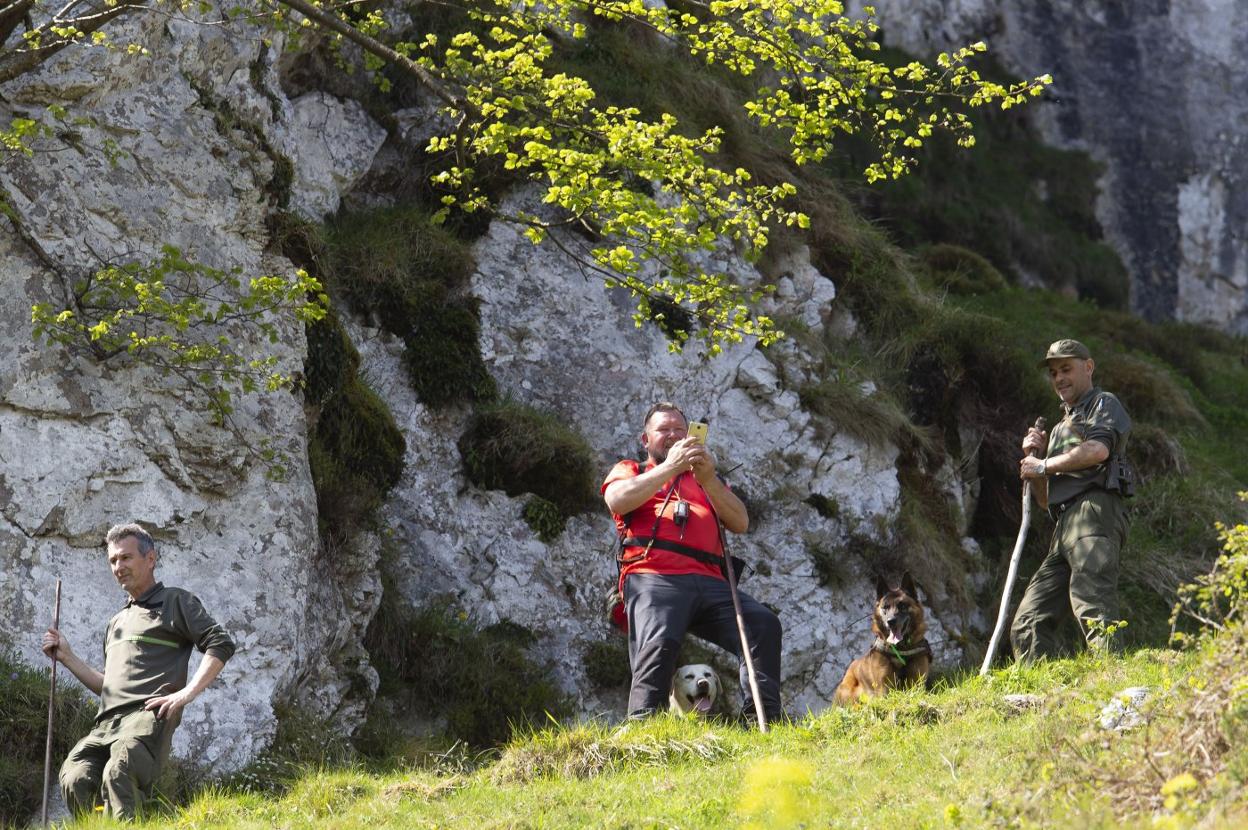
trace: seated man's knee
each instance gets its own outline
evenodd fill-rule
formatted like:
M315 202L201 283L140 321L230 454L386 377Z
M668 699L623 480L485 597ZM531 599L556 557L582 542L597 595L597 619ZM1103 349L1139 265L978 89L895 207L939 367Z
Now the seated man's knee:
M61 766L58 776L61 792L67 808L74 814L88 813L92 811L99 798L101 779L100 770L86 761L67 759Z
M150 788L157 770L157 760L142 739L128 738L115 742L110 758L103 770L103 787L110 797L110 801L114 799L122 803L110 803L110 810L116 815L129 813Z
M747 629L756 637L765 642L779 643L783 635L783 626L777 614L759 603L746 618Z

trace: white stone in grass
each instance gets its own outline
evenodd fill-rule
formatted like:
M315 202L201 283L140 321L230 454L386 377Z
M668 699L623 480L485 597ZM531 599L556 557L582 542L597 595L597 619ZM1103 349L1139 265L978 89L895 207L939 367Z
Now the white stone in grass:
M1039 708L1043 702L1043 696L1032 694L1007 694L1002 699L1007 706L1012 714L1020 714L1029 710Z
M1100 725L1103 729L1114 731L1125 731L1141 725L1145 722L1145 718L1138 708L1149 698L1150 686L1127 687L1116 694L1113 699L1102 708L1099 721Z

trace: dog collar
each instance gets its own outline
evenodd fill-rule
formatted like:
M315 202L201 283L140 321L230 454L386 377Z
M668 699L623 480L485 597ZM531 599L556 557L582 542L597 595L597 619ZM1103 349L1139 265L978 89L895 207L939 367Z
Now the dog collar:
M906 665L906 658L919 654L930 654L930 646L925 638L907 649L899 649L896 644L890 644L878 637L871 648L884 654L902 666Z

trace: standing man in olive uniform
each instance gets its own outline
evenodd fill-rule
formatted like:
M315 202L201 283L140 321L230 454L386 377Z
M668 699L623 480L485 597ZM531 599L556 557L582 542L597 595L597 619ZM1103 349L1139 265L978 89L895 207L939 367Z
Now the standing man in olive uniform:
M139 524L115 525L105 537L111 574L131 598L105 627L103 673L79 659L59 631L49 628L43 639L43 652L60 660L86 687L101 698L94 729L72 749L60 770L60 782L66 805L75 815L89 812L102 801L110 816L131 821L143 799L148 797L170 750L173 733L180 721L182 709L213 682L235 650L234 642L208 614L198 599L186 590L165 587L153 577L158 557L152 537ZM205 654L189 684L187 678L189 657L193 646Z
M1123 498L1132 494L1133 476L1123 457L1132 422L1117 397L1093 385L1094 362L1087 347L1075 340L1064 339L1051 344L1041 365L1048 368L1050 380L1065 409L1065 417L1054 427L1046 445L1046 433L1033 427L1024 438L1020 475L1031 483L1032 493L1041 508L1047 508L1056 522L1049 552L1030 581L1013 621L1010 635L1017 660L1029 660L1059 654L1060 644L1055 634L1064 615L1073 612L1090 647L1101 645L1090 623L1107 624L1119 620L1117 585L1120 552L1127 536L1128 525ZM1028 455L1044 451L1044 458Z

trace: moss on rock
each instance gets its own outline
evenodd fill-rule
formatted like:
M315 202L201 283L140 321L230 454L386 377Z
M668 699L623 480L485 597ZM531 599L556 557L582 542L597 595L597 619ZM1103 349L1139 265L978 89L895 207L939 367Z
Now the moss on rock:
M338 216L330 225L327 236L332 287L345 298L351 310L376 321L381 327L403 340L410 382L422 401L436 407L455 403L489 401L496 397L496 387L480 355L478 302L467 290L473 262L466 244L435 223L421 207L405 206Z
M628 654L627 641L623 636L613 635L607 639L593 642L586 647L582 655L585 672L590 681L600 689L618 688L629 683L631 679Z
M392 600L384 602L369 628L365 643L382 679L381 693L404 698L408 707L427 716L444 717L450 735L477 747L495 746L506 742L516 729L567 715L572 707L547 669L532 658L529 650L538 642L535 633L509 620L483 627L449 601L437 601L419 609L405 610Z
M359 356L336 315L332 313L306 329L309 347L305 368L305 391L308 402L315 407L314 425L309 436L309 464L317 496L319 517L323 530L332 527L340 530L361 524L381 503L403 473L406 441L385 404L358 376Z
M553 416L510 400L478 407L458 443L468 479L481 488L502 490L513 496L529 492L555 505L564 514L580 513L596 505L596 466L593 452L584 438Z
M562 533L565 527L567 517L559 506L548 500L539 496L534 496L527 501L522 509L522 517L542 542L549 544L557 539Z

